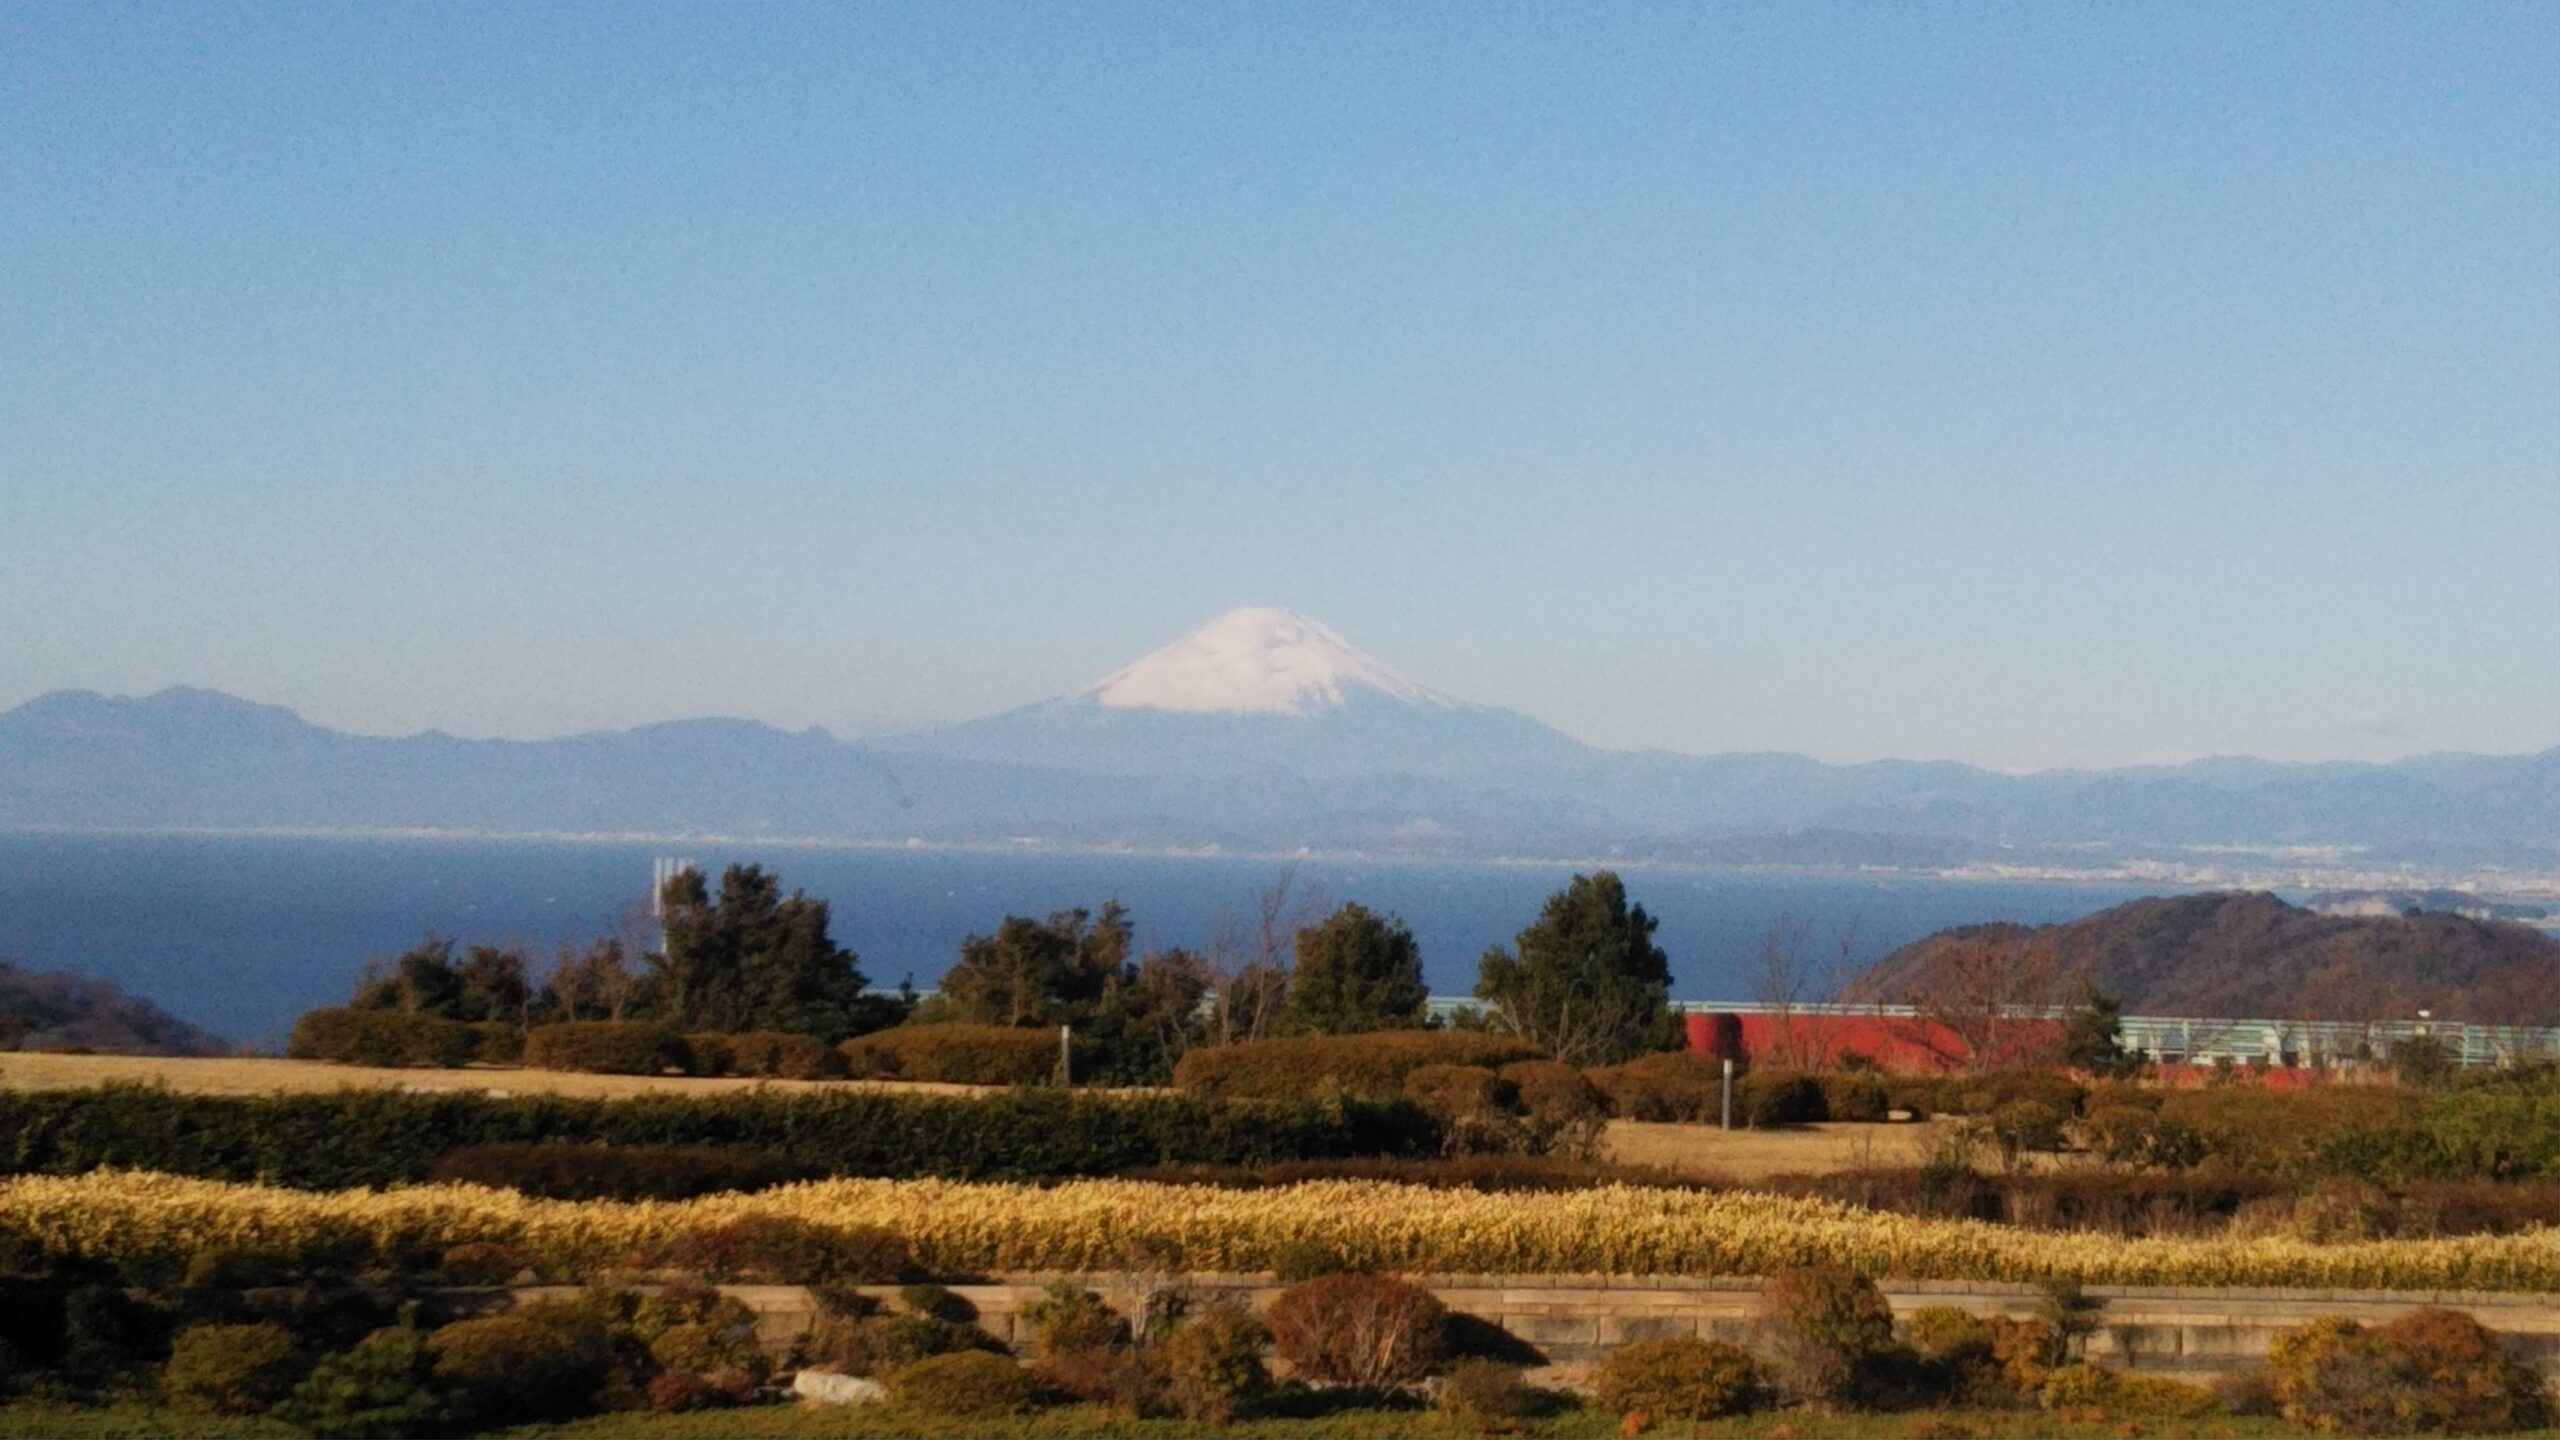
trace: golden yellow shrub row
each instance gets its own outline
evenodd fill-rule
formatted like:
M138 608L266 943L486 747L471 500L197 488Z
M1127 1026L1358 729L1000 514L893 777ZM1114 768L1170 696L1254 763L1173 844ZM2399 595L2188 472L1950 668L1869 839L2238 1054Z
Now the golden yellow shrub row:
M1152 1268L1242 1272L1269 1268L1292 1245L1311 1244L1388 1268L1419 1272L1751 1275L1794 1264L1835 1261L1906 1278L2219 1286L2335 1286L2397 1289L2560 1290L2560 1229L2497 1237L2317 1244L2289 1238L2127 1239L1878 1214L1818 1200L1621 1187L1556 1194L1493 1194L1341 1180L1249 1191L1094 1179L1043 1187L934 1181L835 1180L682 1202L559 1202L458 1185L315 1193L125 1172L0 1181L0 1233L29 1237L50 1250L106 1259L189 1254L214 1246L293 1254L328 1248L430 1259L465 1240L512 1242L563 1274L608 1267L683 1232L751 1215L781 1215L824 1224L883 1226L907 1238L918 1262L938 1272Z

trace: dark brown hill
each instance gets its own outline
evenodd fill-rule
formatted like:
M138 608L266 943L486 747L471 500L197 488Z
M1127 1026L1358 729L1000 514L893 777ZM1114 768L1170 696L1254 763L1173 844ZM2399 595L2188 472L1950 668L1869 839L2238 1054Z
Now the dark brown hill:
M34 972L0 959L0 1050L78 1050L112 1054L163 1055L217 1055L231 1053L227 1042L137 996L126 994L112 981L65 972Z
M2422 1007L2444 1021L2560 1026L2560 941L2526 925L2431 912L2387 918L2319 915L2260 892L2221 892L2135 901L2065 924L2031 928L2009 923L1941 931L1887 954L1852 983L1846 999L1925 1004L1979 973L1986 954L2014 955L2054 1003L2068 1003L2086 983L2121 996L2127 1013L2363 1021L2413 1018Z

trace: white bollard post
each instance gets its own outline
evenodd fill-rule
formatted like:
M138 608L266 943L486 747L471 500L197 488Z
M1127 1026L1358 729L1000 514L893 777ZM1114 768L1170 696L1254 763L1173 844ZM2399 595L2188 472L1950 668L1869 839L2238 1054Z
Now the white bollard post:
M1729 1131L1733 1128L1733 1096L1735 1069L1733 1058L1726 1056L1722 1063L1722 1129Z

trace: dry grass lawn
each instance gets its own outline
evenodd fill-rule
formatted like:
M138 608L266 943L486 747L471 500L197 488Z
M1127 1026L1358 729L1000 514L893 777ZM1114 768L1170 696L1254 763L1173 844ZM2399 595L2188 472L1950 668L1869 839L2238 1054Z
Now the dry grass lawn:
M1722 1130L1710 1125L1622 1121L1611 1121L1605 1133L1611 1162L1664 1169L1698 1177L1719 1177L1746 1182L1787 1174L1819 1174L1842 1170L1919 1165L1936 1127L1928 1122L1892 1124L1826 1123L1774 1131Z
M384 1069L267 1057L195 1058L43 1054L0 1052L0 1088L32 1090L75 1088L111 1083L161 1084L185 1093L246 1094L325 1092L349 1087L398 1089L416 1092L479 1091L497 1094L545 1094L613 1098L660 1092L707 1094L766 1087L786 1091L856 1088L925 1093L976 1094L982 1087L913 1082L760 1080L749 1078L611 1076L501 1068L440 1069Z

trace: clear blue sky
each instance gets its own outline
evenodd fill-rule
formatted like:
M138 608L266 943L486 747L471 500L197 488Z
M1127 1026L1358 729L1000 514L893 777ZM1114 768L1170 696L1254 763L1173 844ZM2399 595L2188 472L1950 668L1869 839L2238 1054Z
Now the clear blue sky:
M2547 4L1499 6L69 5L0 5L0 706L52 689L212 684L360 731L533 735L715 712L854 732L977 714L1071 688L1238 603L1298 607L1439 689L1524 710L1599 743L2053 765L2249 752L2296 758L2560 744L2560 7Z

